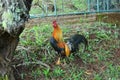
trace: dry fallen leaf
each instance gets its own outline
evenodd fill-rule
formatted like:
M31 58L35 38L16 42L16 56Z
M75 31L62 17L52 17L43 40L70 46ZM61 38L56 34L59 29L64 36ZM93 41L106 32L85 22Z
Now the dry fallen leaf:
M85 73L88 75L91 75L92 73L92 71L91 70L87 70Z
M61 63L60 58L60 56L56 62L56 65L60 65Z

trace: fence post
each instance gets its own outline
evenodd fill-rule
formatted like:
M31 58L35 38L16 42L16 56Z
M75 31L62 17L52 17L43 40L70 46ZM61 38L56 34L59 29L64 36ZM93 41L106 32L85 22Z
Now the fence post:
M103 0L103 9L106 10L106 2L107 1Z
M44 10L44 2L43 1L45 0L42 0L42 7ZM44 17L44 11L42 9L42 17Z
M57 16L57 9L56 0L54 0L54 15Z
M107 12L109 9L109 0L107 0L106 4L107 2Z
M90 0L87 0L88 6L88 12L90 12Z
M97 0L97 12L99 12L99 0Z

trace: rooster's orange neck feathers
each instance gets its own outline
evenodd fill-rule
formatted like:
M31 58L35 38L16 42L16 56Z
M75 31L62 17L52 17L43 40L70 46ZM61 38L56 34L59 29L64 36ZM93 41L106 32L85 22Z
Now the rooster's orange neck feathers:
M54 30L52 34L52 35L55 39L55 40L59 42L63 42L63 36L62 31L56 22L57 21L53 21L53 26Z

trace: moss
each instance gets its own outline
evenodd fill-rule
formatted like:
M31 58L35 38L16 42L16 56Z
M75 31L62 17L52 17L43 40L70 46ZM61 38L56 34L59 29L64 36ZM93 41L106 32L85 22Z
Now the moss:
M12 24L13 20L13 16L14 17L11 11L7 10L9 11L5 11L2 16L2 21L3 19L2 25L4 28L5 29L6 29L8 24Z

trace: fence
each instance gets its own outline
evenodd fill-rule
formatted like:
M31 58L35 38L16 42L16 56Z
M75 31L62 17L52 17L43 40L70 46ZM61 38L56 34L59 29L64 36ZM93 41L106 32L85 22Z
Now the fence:
M39 0L35 3L34 1L33 3L33 7L31 11L33 10L34 12L36 8L36 12L38 10L39 13L31 13L31 16L32 18L35 17L33 18L38 17L54 16L66 15L83 14L99 13L104 12L120 12L120 0Z

